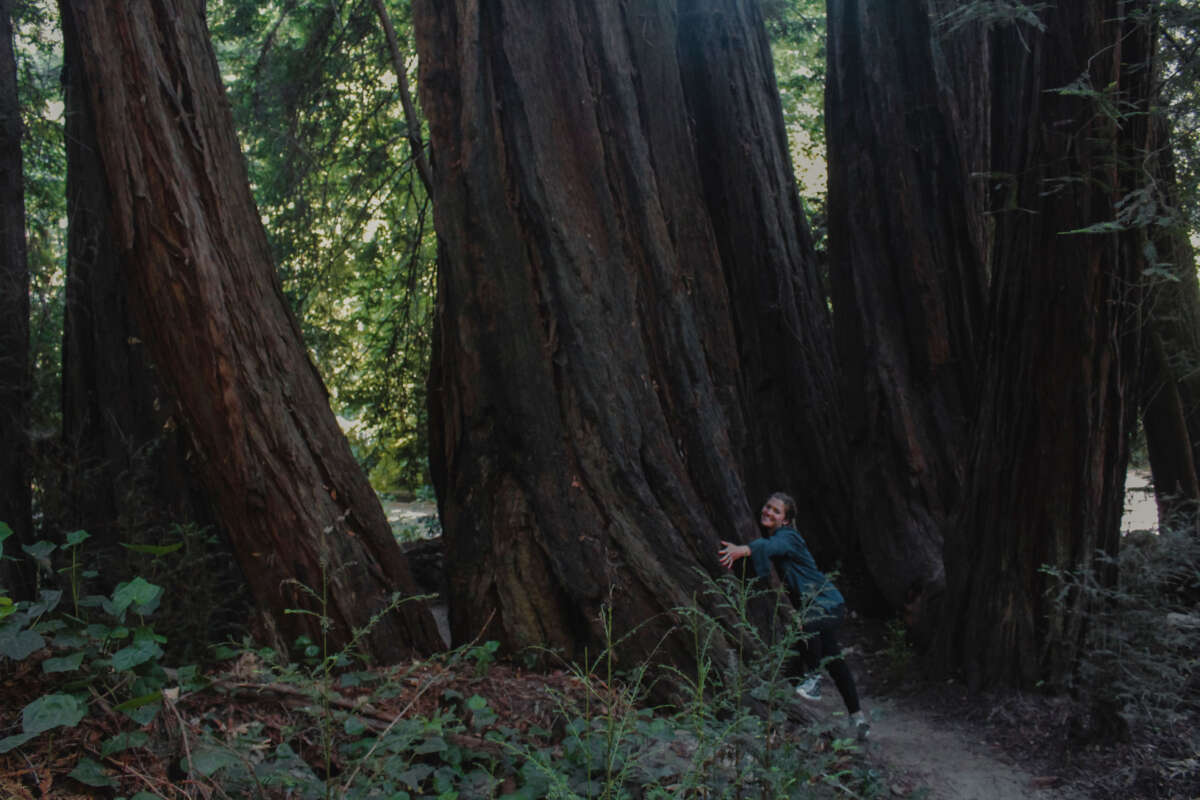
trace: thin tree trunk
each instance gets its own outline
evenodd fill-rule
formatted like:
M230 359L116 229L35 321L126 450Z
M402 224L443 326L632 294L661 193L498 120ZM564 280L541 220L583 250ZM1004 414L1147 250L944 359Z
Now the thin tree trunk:
M1171 220L1166 226L1155 229L1143 244L1152 246L1142 251L1154 253L1143 275L1146 295L1140 382L1142 417L1161 524L1169 524L1179 512L1194 511L1200 498L1200 359L1200 284L1197 280L1194 252L1182 222L1174 220L1176 180L1167 121L1155 116L1146 148L1146 168L1154 170L1155 185L1163 188L1153 197L1155 217Z
M29 274L26 250L24 194L21 142L22 133L10 0L0 0L0 444L0 521L8 525L15 535L3 547L9 553L18 552L17 545L31 543L32 531L31 505L30 426L31 385L29 355ZM32 576L23 572L16 561L0 561L0 588L19 596L28 596L32 590Z
M77 27L111 208L111 232L129 279L129 296L148 349L196 447L198 468L261 608L287 643L302 632L321 642L324 633L314 613L331 619L330 647L346 645L357 628L371 628L356 647L379 660L391 660L438 646L435 623L423 603L411 602L377 620L395 592L412 593L413 584L378 501L353 457L330 409L324 387L305 352L299 330L284 301L248 185L246 172L205 25L202 3L189 0L137 0L133 2L64 0L63 11Z
M405 114L406 137L409 142L412 157L423 186L428 194L432 194L433 176L422 138L420 118L414 105L408 81L407 66L399 45L399 41L383 0L373 0L373 4L385 35L393 68L396 73L402 106Z

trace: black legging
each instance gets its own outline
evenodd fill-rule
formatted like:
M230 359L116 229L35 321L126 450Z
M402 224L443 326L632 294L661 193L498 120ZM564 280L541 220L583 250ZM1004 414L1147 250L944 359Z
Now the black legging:
M800 656L805 672L811 672L819 666L823 658L829 657L826 667L844 701L848 713L852 714L861 709L853 677L841 654L841 649L835 635L845 616L845 605L839 605L834 608L824 612L822 616L805 619L802 630L805 635ZM821 609L815 608L809 613L822 613Z

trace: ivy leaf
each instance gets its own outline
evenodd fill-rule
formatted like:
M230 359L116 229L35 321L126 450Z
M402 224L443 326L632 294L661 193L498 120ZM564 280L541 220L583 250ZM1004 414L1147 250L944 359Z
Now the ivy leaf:
M22 725L25 733L36 734L58 727L73 727L81 721L86 712L86 706L73 696L65 694L51 694L38 698L24 707L22 715Z
M37 601L30 606L27 610L28 615L32 618L39 617L53 610L58 606L63 594L61 590L41 590Z
M41 540L31 545L22 545L21 548L24 552L39 562L47 562L50 555L56 548L56 544L43 540Z
M111 667L118 672L123 672L161 656L164 652L154 641L142 639L131 645L116 651L111 658Z
M112 604L114 615L120 617L127 609L132 608L136 614L145 615L153 612L162 596L162 588L145 580L139 576L130 581L119 584L112 594Z
M101 756L106 758L115 753L128 749L143 747L149 740L149 735L143 731L127 731L115 735L104 741L101 746Z
M70 772L68 776L87 785L95 787L113 787L117 785L116 781L109 777L99 763L87 757L80 759L75 769Z
M76 547L91 536L84 530L75 530L77 531L70 532L66 535L67 547Z
M43 673L48 674L73 671L79 669L82 664L84 656L84 652L76 652L67 656L55 658L49 658L42 662Z
M46 646L46 642L42 636L32 631L15 629L11 631L0 631L0 654L15 660L22 660Z
M223 768L239 764L240 760L237 755L227 750L214 747L204 747L193 753L191 760L191 767L202 775L207 777L212 775ZM186 769L188 768L186 761L181 765Z
M0 754L6 753L25 743L34 738L38 734L26 733L22 733L0 739Z

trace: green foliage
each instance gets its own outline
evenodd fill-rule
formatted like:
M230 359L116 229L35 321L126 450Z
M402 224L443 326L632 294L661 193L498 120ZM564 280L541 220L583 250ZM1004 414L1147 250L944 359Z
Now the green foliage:
M1092 568L1075 572L1043 569L1058 580L1057 600L1082 592L1087 599L1087 641L1073 687L1092 701L1097 719L1092 722L1104 728L1088 734L1102 737L1121 736L1127 723L1161 729L1195 705L1194 684L1200 674L1200 541L1195 534L1198 517L1184 514L1166 524L1159 534L1132 534L1124 538L1119 555L1099 553Z
M818 249L824 249L824 212L827 177L825 163L824 100L826 45L825 3L819 0L777 0L763 5L763 13L771 41L777 81L793 165L800 192L808 211Z
M59 78L62 66L61 37L57 30L57 5L47 0L29 0L13 5L14 45L17 61L18 92L23 126L22 148L27 254L30 276L30 354L33 373L32 428L36 435L57 429L61 413L60 392L62 316L65 284L66 168Z
M157 712L167 677L160 663L163 639L145 620L157 609L163 589L139 577L118 584L110 595L79 595L77 548L89 537L83 530L68 535L66 549L70 551L69 581L72 611L61 611L62 591L42 589L37 600L16 602L0 623L0 655L18 661L41 655L41 668L55 688L26 704L22 710L20 732L0 738L0 753L8 752L58 728L77 726L87 716L91 700L126 714L135 724L146 724ZM114 785L99 764L84 757L70 776L94 787ZM107 754L145 742L134 731L104 746ZM33 558L46 561L57 548L50 542L38 542L23 549Z
M379 491L412 488L425 482L424 382L428 367L434 292L435 245L430 202L413 168L397 79L372 4L364 2L345 4L248 3L243 0L223 0L209 4L210 21L250 168L252 184L287 295L301 321L306 342L331 391L334 407L350 424L351 444ZM404 5L389 10L403 44L410 26ZM409 66L415 82L415 59Z

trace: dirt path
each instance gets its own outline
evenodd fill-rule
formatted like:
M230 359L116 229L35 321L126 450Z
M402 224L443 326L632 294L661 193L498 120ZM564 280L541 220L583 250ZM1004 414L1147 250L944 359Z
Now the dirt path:
M982 737L978 728L931 717L927 709L896 700L886 700L870 709L873 720L867 747L868 755L883 766L889 778L893 794L906 795L924 790L929 800L1014 800L1026 798L1079 798L1083 797L1064 788L1058 776L1032 774Z

